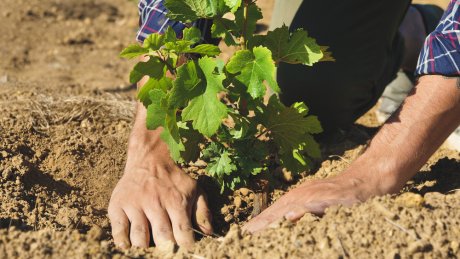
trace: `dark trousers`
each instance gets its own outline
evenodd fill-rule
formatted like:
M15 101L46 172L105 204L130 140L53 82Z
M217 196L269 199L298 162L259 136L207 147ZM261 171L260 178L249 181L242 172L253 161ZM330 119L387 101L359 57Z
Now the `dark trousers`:
M385 87L394 79L402 61L404 48L404 42L398 32L399 27L410 4L410 0L327 0L322 1L314 0L304 0L295 17L291 26L291 30L302 28L308 31L309 35L315 38L319 44L329 46L337 62L326 62L318 63L311 67L300 65L280 64L277 76L282 90L281 99L287 104L299 101L304 101L310 109L311 113L318 116L326 132L348 127L374 105L381 95Z

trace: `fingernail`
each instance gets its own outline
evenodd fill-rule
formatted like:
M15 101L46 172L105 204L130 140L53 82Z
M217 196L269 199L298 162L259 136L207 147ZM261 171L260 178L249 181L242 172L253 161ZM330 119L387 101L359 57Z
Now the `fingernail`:
M117 245L117 246L122 249L128 249L129 247L129 245L125 242L123 242Z
M291 211L291 212L286 213L284 217L288 220L292 220L295 216L294 212Z

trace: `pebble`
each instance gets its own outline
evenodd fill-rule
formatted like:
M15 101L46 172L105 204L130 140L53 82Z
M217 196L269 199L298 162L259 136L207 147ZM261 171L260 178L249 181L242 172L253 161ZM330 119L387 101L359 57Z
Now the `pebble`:
M8 76L6 75L4 75L0 77L0 84L4 84L8 82Z
M90 229L88 233L88 237L90 240L99 241L100 241L103 235L103 231L99 226L95 225Z
M239 197L235 197L233 202L236 207L236 208L240 208L242 204L242 199Z
M229 213L229 207L225 205L226 206L222 207L220 211L221 211L221 213L225 215Z
M400 205L403 206L407 207L411 207L415 208L420 207L424 204L424 199L421 195L413 193L403 193L395 199L395 202Z
M250 191L248 188L240 188L239 190L240 194L244 196L248 196L248 195Z
M5 151L1 151L0 153L0 157L6 158L8 155L9 154Z

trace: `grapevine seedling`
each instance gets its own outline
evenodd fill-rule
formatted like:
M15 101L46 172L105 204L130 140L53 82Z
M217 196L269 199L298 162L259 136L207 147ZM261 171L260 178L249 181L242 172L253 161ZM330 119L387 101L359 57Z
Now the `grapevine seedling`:
M200 43L202 35L200 30L192 26L184 30L180 38L170 26L163 35L151 34L142 45L131 45L122 51L121 56L127 58L149 56L148 61L136 63L130 75L130 83L136 83L146 76L150 78L139 91L137 97L147 109L147 127L152 130L162 127L161 139L167 143L172 158L178 163L186 163L200 159L207 162L206 172L221 184L222 190L246 184L250 176L267 172L274 161L289 170L295 172L306 170L309 166L312 158L320 157L320 150L312 135L322 131L318 118L308 114L308 107L302 101L287 107L281 103L278 96L280 89L275 77L276 66L282 62L310 66L317 62L331 59L329 54L301 29L290 32L287 25L269 32L265 35L254 35L257 21L263 17L261 11L254 1L244 0L166 0L165 5L169 11L168 18L190 24L199 19L213 19L212 36L216 38L222 38L226 45L236 45L238 49L226 64L217 58L221 51L218 46ZM225 18L232 12L234 19ZM269 93L273 93L269 99L264 102Z

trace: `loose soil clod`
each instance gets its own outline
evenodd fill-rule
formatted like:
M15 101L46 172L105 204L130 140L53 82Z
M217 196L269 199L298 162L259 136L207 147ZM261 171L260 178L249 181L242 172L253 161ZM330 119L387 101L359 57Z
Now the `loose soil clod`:
M278 258L418 258L422 257L445 258L460 258L460 154L444 148L438 150L417 176L409 182L399 195L380 197L349 208L330 207L322 218L307 214L297 224L278 222L265 232L251 236L243 234L238 226L248 219L253 211L260 211L292 187L306 180L327 177L341 172L363 149L362 143L350 137L337 155L325 160L313 175L294 177L291 187L283 180L272 185L273 190L250 188L242 188L232 193L219 194L219 188L202 173L203 164L197 163L185 171L197 178L208 193L217 237L206 237L197 243L193 251L186 251L171 245L159 248L119 250L113 246L106 208L113 188L123 171L128 137L134 112L133 90L126 81L131 64L116 58L122 47L133 41L138 18L135 4L125 0L1 0L0 5L0 141L0 258L259 258L263 257ZM370 112L359 122L368 127L377 126ZM260 0L262 8L271 8L272 1ZM291 181L289 175L284 175L285 180Z

